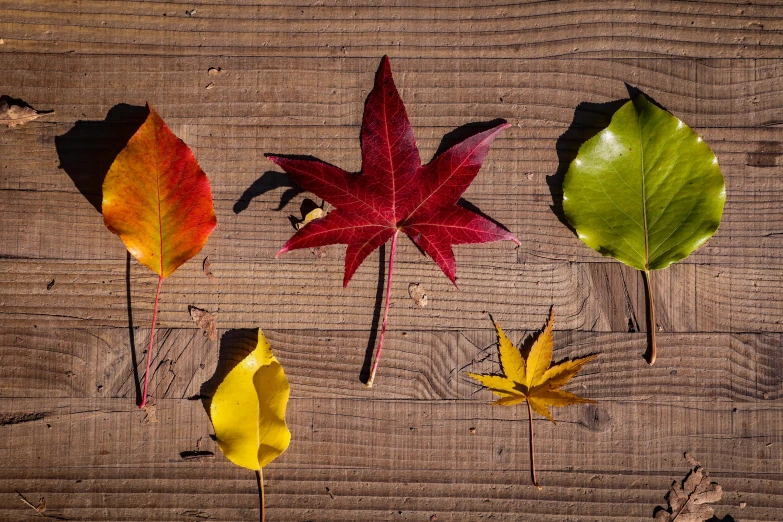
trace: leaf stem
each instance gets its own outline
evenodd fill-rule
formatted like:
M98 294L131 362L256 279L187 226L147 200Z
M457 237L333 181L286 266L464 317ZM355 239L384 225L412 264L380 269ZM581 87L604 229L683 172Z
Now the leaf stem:
M644 270L644 277L646 286L648 302L648 306L650 321L648 327L650 334L650 345L648 348L647 361L651 366L655 363L657 355L657 346L656 339L657 325L655 315L655 311L653 286L651 278L651 274L649 270Z
M525 401L527 405L529 416L529 430L530 452L531 474L533 484L540 490L543 488L537 483L536 476L535 468L534 449L534 435L532 413L532 409L530 405L529 399Z
M265 522L265 504L264 489L263 476L262 469L255 471L259 491L260 513L260 522Z
M385 307L380 337L373 364L369 378L366 385L369 388L373 386L374 379L382 350L387 324L388 315L390 303L390 298L393 270L393 266L399 230L394 233L392 240L389 262L389 271L387 281L387 287Z
M150 336L150 344L148 350L143 390L141 403L138 409L145 409L147 402L148 386L149 382L151 362L156 322L157 318L159 299L163 278L162 276L159 276L154 306L152 325Z

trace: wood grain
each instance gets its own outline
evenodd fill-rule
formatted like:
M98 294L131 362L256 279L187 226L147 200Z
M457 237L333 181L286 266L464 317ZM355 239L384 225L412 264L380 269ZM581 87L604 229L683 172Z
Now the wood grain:
M294 437L289 450L265 470L271 520L421 520L434 514L449 520L475 520L495 514L511 521L521 512L542 520L649 520L673 480L682 478L688 468L681 454L685 449L696 455L729 493L718 507L718 514L732 513L746 520L776 520L781 499L783 433L768 426L781 426L783 411L780 401L755 406L728 400L660 399L601 401L598 425L594 406L581 406L558 411L556 426L544 420L535 422L543 492L527 484L527 437L522 409L492 407L472 401L407 401L301 398L290 401L288 418ZM8 466L0 482L3 516L20 516L27 508L14 498L16 489L32 495L40 491L59 491L46 502L68 518L98 520L132 520L145 516L154 505L157 520L183 520L185 510L201 512L211 520L252 519L258 501L252 474L226 462L210 437L210 425L199 401L159 400L154 423L124 399L51 400L40 419L3 424L0 453L4 460L13 456L15 464ZM36 399L1 399L2 410L21 417L41 407ZM184 462L179 453L197 448L219 454L213 459ZM655 418L654 430L640 420ZM740 512L737 504L740 499L748 505Z
M0 143L9 145L0 159L0 217L11 225L0 230L2 255L62 259L93 259L122 248L105 231L90 202L99 206L102 175L121 146L122 127L112 115L120 102L139 106L148 100L162 112L173 129L193 148L213 185L220 228L209 243L227 257L270 259L293 230L288 216L300 216L299 205L307 195L294 195L290 182L263 157L264 152L312 154L349 169L358 170L358 126L367 86L371 84L377 60L296 60L294 72L281 71L278 61L231 58L205 59L67 56L48 61L52 67L38 68L40 55L0 55L0 66L12 72L0 81L0 90L8 90L40 107L57 109L44 123L0 134ZM422 70L420 61L395 61L424 158L435 153L444 134L463 124L504 116L515 125L496 142L484 167L465 197L516 233L523 243L516 257L522 261L605 261L600 255L582 246L550 209L560 193L558 175L574 156L581 141L607 122L612 108L602 104L628 96L622 81L633 82L695 128L716 151L727 181L728 201L722 226L710 243L682 262L763 267L782 263L774 253L783 248L781 198L775 182L783 151L777 144L783 140L783 106L775 89L783 83L780 61L718 60L709 63L686 60L613 60L559 59L539 63L498 61L491 63L463 60ZM102 86L85 101L81 94L84 83ZM213 78L206 73L210 66L223 66L225 74ZM460 264L476 262L471 249L466 248ZM51 103L52 84L57 86L56 104ZM135 71L133 83L124 81L129 70Z
M481 248L487 258L482 265L459 266L457 290L430 260L421 257L412 244L401 243L395 270L400 284L393 285L390 330L486 328L486 312L492 313L510 327L537 328L552 305L558 312L557 329L628 332L630 322L637 331L646 331L644 287L639 272L616 263L504 263L489 255L503 247ZM219 312L222 328L241 328L259 324L291 329L325 328L347 330L369 330L378 306L380 255L373 253L345 290L341 286L343 268L338 261L328 268L317 262L309 251L299 251L282 260L223 263L218 256L210 257L218 281L212 284L201 270L200 261L188 263L164 283L158 320L163 327L192 327L188 304ZM74 261L0 259L0 315L5 325L63 327L128 326L128 283L134 325L149 323L157 280L133 260L128 272L125 254L118 252L116 260ZM782 332L781 269L751 269L713 265L676 265L655 274L656 308L659 330L675 332ZM407 286L411 282L424 284L430 302L425 309L418 308L408 295Z
M0 5L0 18L7 43L16 50L61 53L173 55L231 55L297 57L375 56L393 49L396 54L421 58L490 57L538 58L573 54L603 57L650 55L712 57L780 58L783 41L781 18L783 11L778 4L744 5L715 1L695 3L687 1L661 3L650 0L630 3L620 0L601 2L570 0L556 6L536 1L517 5L503 2L456 4L444 1L426 3L397 2L381 7L371 1L354 2L343 7L337 2L278 5L277 1L260 5L243 1L228 5L212 2L162 3L107 1L76 4L5 0Z
M594 399L655 398L674 401L681 397L774 403L783 398L783 354L779 350L783 337L779 334L660 334L661 360L650 369L642 358L647 342L645 334L624 333L601 334L568 330L555 333L555 361L600 352L600 359L586 367L573 383L573 389ZM390 334L377 385L368 391L360 381L368 339L366 331L296 331L264 329L291 382L292 394L298 398L349 397L374 400L387 398L420 400L469 399L485 402L492 396L466 377L464 372L493 373L499 372L495 330L417 331ZM46 328L11 328L0 335L3 364L0 368L0 397L84 398L136 398L129 332L123 329L61 329L56 336ZM226 350L230 337L214 343L194 329L171 329L158 332L151 377L151 396L160 399L188 399L200 395L202 384L214 373L220 350ZM149 329L135 329L134 334L138 373L143 373ZM505 329L515 342L531 333Z
M783 4L709 1L415 2L251 2L247 0L177 2L0 0L0 92L55 113L13 130L0 129L0 498L0 520L25 520L37 517L16 492L36 503L45 496L48 514L84 521L186 520L258 520L258 498L253 474L229 464L220 454L198 395L214 370L222 344L204 339L187 314L191 304L216 312L221 335L245 328L263 327L291 381L291 448L265 471L269 521L425 521L648 522L671 484L690 469L682 452L693 452L725 490L715 515L746 521L778 522L783 512L783 177ZM266 160L264 153L310 154L355 172L360 168L358 124L380 58L388 53L425 161L450 142L443 136L462 126L505 117L512 125L496 142L465 199L508 227L523 243L457 247L459 291L406 240L400 243L385 354L372 391L359 382L382 302L383 256L373 253L346 290L341 288L344 247L328 247L322 260L303 250L274 259L306 197ZM652 368L643 361L648 323L640 274L583 246L558 217L559 178L583 141L606 125L618 101L628 97L627 85L639 88L697 131L716 153L725 177L728 197L722 224L708 245L655 277L660 358ZM102 175L138 125L144 102L150 102L194 152L212 184L219 225L201 254L164 283L152 380L155 416L136 411L136 367L144 362L155 283L153 274L129 259L120 241L105 229L100 212ZM601 353L568 387L600 402L556 411L557 425L535 419L541 492L529 485L526 411L490 406L491 397L463 375L498 370L489 311L515 341L542 326L551 305L556 309L555 359ZM420 310L407 295L407 283L423 283L430 304ZM216 280L210 282L200 268L208 254Z

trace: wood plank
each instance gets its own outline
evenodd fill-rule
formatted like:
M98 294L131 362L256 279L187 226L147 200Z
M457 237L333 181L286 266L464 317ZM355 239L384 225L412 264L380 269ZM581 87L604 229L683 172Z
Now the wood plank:
M88 202L72 188L64 188L65 192L59 190L21 189L0 190L0 217L7 226L0 229L1 254L6 257L42 259L87 260L109 255L116 256L123 248L119 239L105 229L102 218ZM603 257L580 242L551 209L552 199L549 194L515 194L513 189L499 186L496 194L478 194L488 189L488 185L476 186L468 196L470 202L514 232L523 244L517 250L511 243L476 246L457 247L459 267L482 264L488 247L494 257L523 262L617 262ZM322 201L309 193L298 195L281 210L277 209L288 188L280 187L269 190L271 186L289 183L283 175L275 173L256 186L265 186L266 194L251 201L242 198L243 189L237 188L232 197L224 193L214 195L219 227L209 240L209 246L225 260L257 259L271 261L284 242L295 232L289 218L302 219L300 208L303 200ZM783 232L779 229L783 216L783 199L777 190L731 191L719 230L708 243L680 263L764 268L783 266L783 258L774 254L783 249ZM339 266L345 247L334 246L327 250L327 259L319 262Z
M783 36L779 4L741 5L719 2L656 2L647 0L630 4L621 0L603 2L571 0L554 5L544 2L474 4L395 2L380 8L373 1L353 2L348 7L336 2L300 2L291 5L236 3L231 4L196 1L187 4L112 1L92 2L88 5L5 0L0 5L1 28L9 51L190 55L199 54L335 57L377 55L392 49L398 55L438 58L465 57L479 58L503 56L519 59L569 55L627 56L654 55L704 57L780 57Z
M35 502L46 496L47 512L73 520L257 520L258 500L253 473L233 466L220 454L197 394L215 369L220 343L205 340L186 313L189 303L217 312L221 333L234 338L240 328L263 326L290 379L293 395L287 417L294 436L290 450L265 470L269 521L649 521L671 484L689 470L682 452L694 453L726 491L715 515L745 521L779 521L783 502L782 228L783 102L783 3L740 5L719 0L519 2L377 1L194 2L0 0L0 91L57 113L0 135L0 520L25 520L37 517L16 492ZM383 255L373 254L346 290L341 289L343 247L329 247L320 261L304 250L273 260L304 200L263 156L267 152L311 154L350 170L359 170L358 134L364 102L382 54L389 54L425 160L443 146L442 137L461 125L504 117L513 124L496 143L466 199L519 235L521 248L505 244L457 248L460 292L406 241L401 244L386 348L374 389L366 390L359 379L382 305ZM640 359L646 345L645 293L639 274L585 248L549 209L559 195L557 179L583 140L606 124L616 101L627 96L625 83L638 87L695 129L716 153L726 178L728 200L721 228L709 244L681 263L655 276L660 358L653 368ZM136 410L133 368L144 365L155 280L104 227L99 213L101 176L134 128L145 100L155 106L176 133L190 145L213 183L219 226L203 253L165 282L152 381L155 416ZM602 352L567 388L600 402L556 411L557 426L537 418L535 426L542 492L529 485L526 410L489 407L490 395L469 382L464 371L496 371L495 340L486 312L492 312L515 341L542 324L552 303L557 310L555 359ZM419 310L406 294L408 282L424 284L430 305ZM218 281L210 282L200 270L204 255L209 255ZM191 461L182 456L194 450L213 453Z
M602 334L567 331L555 333L555 361L600 352L600 358L586 367L570 386L576 393L588 393L596 401L631 397L676 400L680 397L729 399L735 401L773 401L783 399L783 336L779 334L663 334L659 335L660 360L651 368L641 358L648 345L645 334ZM485 403L491 395L481 391L464 372L493 373L499 372L494 331L487 328L481 330L392 332L388 337L376 385L369 391L360 381L370 332L354 331L296 331L264 329L291 382L293 395L300 398L347 397L374 399L469 399ZM49 328L6 328L0 335L0 383L0 398L123 398L133 402L136 398L135 381L143 373L150 330L137 328L134 333L138 375L134 375L129 332L123 329L51 329ZM154 399L187 399L201 394L201 386L214 374L219 350L229 350L236 336L254 338L250 332L233 331L220 343L207 340L198 330L166 329L158 332L150 388ZM505 329L516 343L525 332Z
M105 58L94 63L86 56L59 57L42 69L36 60L0 54L0 64L12 72L0 81L0 88L58 111L44 122L1 133L0 218L11 226L0 229L0 255L37 258L92 259L120 246L104 229L90 202L99 207L101 176L133 129L126 123L104 123L103 116L119 100L143 104L145 94L165 115L171 125L193 148L212 179L220 227L210 242L227 256L270 258L293 231L287 216L296 215L304 194L286 204L292 191L287 177L275 173L263 152L313 153L349 169L358 169L358 128L364 97L377 64L373 60L352 61L330 69L313 59L294 62L298 74L271 74L263 68L281 67L272 61L220 58L227 75L210 78L206 73L212 58L167 59ZM727 181L728 201L722 226L712 241L683 262L733 264L749 267L783 263L783 257L774 254L783 247L779 224L783 214L775 167L781 163L777 142L783 141L783 107L776 93L783 81L783 68L778 61L720 60L712 64L682 60L554 60L539 64L496 62L463 61L448 65L402 61L402 80L424 157L434 154L443 135L462 123L504 116L518 124L497 141L483 170L466 195L471 202L513 230L524 243L516 256L521 262L546 260L603 261L601 256L582 245L549 208L560 193L552 175L565 167L583 138L607 121L609 107L589 106L597 114L587 128L568 128L580 101L605 102L627 96L621 79L638 78L648 90L701 133L719 156ZM202 89L206 80L223 83L218 94ZM88 89L96 95L84 104L80 89ZM136 77L131 90L125 80L130 70ZM462 263L477 262L468 248ZM488 83L499 85L493 94L482 87ZM84 70L86 76L73 77L72 70Z
M487 259L484 264L458 268L459 289L453 286L434 264L420 256L413 245L406 242L398 245L389 327L393 331L485 328L487 311L502 319L508 328L537 329L552 305L558 311L558 329L627 332L631 321L640 332L646 330L644 288L639 272L618 263L533 264ZM382 303L383 291L379 277L380 255L374 253L356 273L349 287L342 289L342 262L316 263L310 251L298 251L278 261L223 262L219 255L210 256L217 281L212 284L202 272L201 257L183 266L164 283L158 322L165 328L192 328L188 304L219 312L222 328L243 328L254 325L303 330L314 328L369 331ZM0 259L0 315L5 326L70 327L128 327L128 285L134 326L149 324L157 279L152 272L118 252L114 260L75 261ZM779 268L767 269L677 264L655 274L656 311L659 330L674 332L781 332L782 282ZM425 309L418 308L408 295L408 283L423 283L430 301ZM492 251L484 247L484 256ZM212 253L208 244L205 253Z
M96 56L7 53L7 44L0 47L0 62L7 71L0 81L0 86L34 105L52 105L58 112L44 121L71 124L78 119L103 120L111 107L120 102L142 106L146 100L165 112L161 115L177 124L204 125L230 125L251 128L244 138L274 137L282 133L285 139L300 139L286 127L309 127L308 133L329 127L328 138L334 136L331 127L359 126L363 107L382 54L361 58L340 57L332 59L310 58L239 57L219 55L176 57L104 55ZM775 126L781 124L781 101L776 94L780 86L783 67L779 59L713 59L561 58L543 60L503 59L461 59L443 60L403 57L392 60L396 81L419 139L440 139L440 135L421 134L429 127L453 128L467 123L503 117L515 123L549 128L570 126L576 106L583 102L602 103L629 97L625 82L642 90L694 128ZM221 75L209 76L208 67L222 67ZM93 94L87 100L80 94L86 88ZM327 141L321 148L332 149L336 145ZM354 141L358 129L349 134Z
M302 398L290 401L287 419L295 436L288 451L265 470L270 520L421 520L435 514L439 520L464 520L495 516L500 520L516 520L521 512L545 521L649 520L673 480L682 478L688 468L681 454L686 450L697 456L727 492L717 511L747 520L777 521L781 499L783 455L783 403L779 401L750 404L725 400L683 399L611 400L600 402L609 418L596 428L589 405L557 411L558 425L536 420L537 453L543 492L528 485L528 445L523 408L495 408L471 401L380 401ZM0 482L0 516L18 518L28 509L16 497L15 489L33 497L46 496L49 508L75 520L129 520L141 518L153 508L157 520L182 520L188 510L204 513L211 520L253 519L258 500L252 473L227 463L211 439L209 422L199 401L164 400L157 403L157 422L151 422L124 399L52 400L40 419L1 425L0 455L7 464ZM41 400L1 399L0 410L17 417L39 411ZM197 444L201 451L214 451L215 459L183 461L179 452L194 450ZM657 419L654 429L639 419Z

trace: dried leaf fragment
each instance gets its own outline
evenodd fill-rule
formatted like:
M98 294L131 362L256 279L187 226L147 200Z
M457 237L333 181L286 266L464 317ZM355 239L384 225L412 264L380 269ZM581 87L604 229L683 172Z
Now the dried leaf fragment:
M410 296L419 308L427 307L428 302L428 298L426 293L422 284L410 283L408 289Z
M211 280L209 281L215 282L216 278L213 273L211 269L211 262L209 258L209 256L206 256L203 262L202 267L204 274Z
M316 208L307 213L301 223L297 223L296 225L297 231L303 227L312 221L324 217L325 213L321 207L316 207Z
M218 76L223 74L224 72L221 67L210 67L208 70L208 75L211 76Z
M6 95L0 98L0 125L6 125L9 129L27 123L36 119L42 115L55 113L50 111L39 112L23 102L16 101Z
M197 325L202 331L204 336L214 341L217 340L216 315L209 312L203 309L190 305L188 308L192 318Z
M705 504L718 502L722 496L722 489L720 485L710 481L709 473L703 468L699 462L688 453L684 456L693 467L681 484L674 480L670 490L665 497L669 506L667 510L662 508L656 513L654 518L656 522L703 522L711 518L714 513L713 508Z

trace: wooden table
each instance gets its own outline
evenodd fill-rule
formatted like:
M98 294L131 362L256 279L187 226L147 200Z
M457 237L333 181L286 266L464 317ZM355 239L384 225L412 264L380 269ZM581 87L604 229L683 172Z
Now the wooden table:
M715 514L744 522L783 520L783 67L783 5L770 0L758 5L714 1L489 2L401 0L381 9L367 0L311 2L190 2L0 0L0 91L54 114L0 134L0 519L14 521L40 518L20 500L46 498L47 514L70 520L257 521L259 500L253 473L228 463L210 436L213 432L198 395L217 363L219 343L203 338L188 315L188 304L218 312L219 333L263 327L292 384L287 420L294 436L289 450L265 469L268 521L649 521L671 484L688 473L685 450L697 457L726 492ZM400 241L386 349L373 390L359 382L378 326L386 250L369 258L343 290L343 246L327 247L321 260L305 249L274 259L306 197L263 154L311 154L350 170L360 169L359 128L365 99L383 54L389 55L425 161L436 152L443 136L463 124L506 118L512 125L497 141L465 198L514 232L522 242L457 247L459 291L407 239ZM652 368L643 361L648 323L641 275L583 246L551 209L563 171L584 138L606 125L617 100L628 97L625 83L640 89L694 128L715 151L726 179L728 198L720 230L700 251L655 276L660 358ZM121 241L105 228L99 211L101 177L138 124L147 100L192 149L211 180L219 224L202 253L164 282L151 387L156 414L137 411L134 364L143 365L157 278L127 255ZM529 484L527 409L490 407L491 393L479 390L463 372L497 368L490 311L515 341L544 324L550 305L557 311L555 359L602 352L567 388L600 402L556 411L557 425L535 419L541 492ZM407 294L409 283L423 283L430 303L420 310ZM215 283L201 272L205 255L210 257Z

